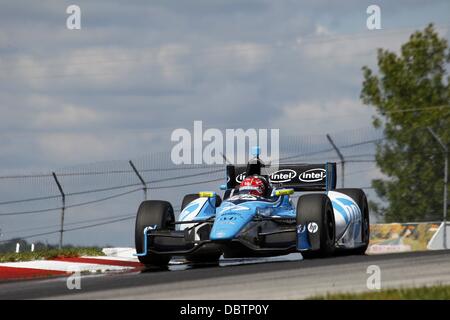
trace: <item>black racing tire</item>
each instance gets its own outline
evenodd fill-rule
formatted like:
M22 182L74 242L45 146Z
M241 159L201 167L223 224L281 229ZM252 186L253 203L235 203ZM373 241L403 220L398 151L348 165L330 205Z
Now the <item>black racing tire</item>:
M181 211L191 202L200 197L198 193L195 194L188 194L184 196L181 207ZM216 207L220 206L222 200L219 195L216 195Z
M150 200L142 202L138 209L135 226L135 245L137 253L143 252L144 248L144 229L149 226L156 225L157 229L168 230L174 230L173 222L176 222L172 205L168 201ZM149 253L145 256L138 256L139 261L147 266L159 266L157 267L166 266L172 257L168 255L161 255L153 253Z
M370 220L368 204L366 196L362 189L352 188L344 188L342 189L337 189L334 191L342 193L352 198L356 202L360 209L362 213L362 219L363 217L361 232L361 238L364 245L353 249L349 249L350 253L357 255L364 255L369 245L370 237Z
M318 227L320 245L317 250L301 252L304 258L319 258L331 256L335 250L335 232L336 234L333 208L331 201L327 195L315 193L316 194L309 194L299 197L296 210L297 214L297 224L300 225L307 226L311 222L317 223Z
M195 194L189 194L185 195L182 201L181 207L181 211L180 212L191 202L199 198L199 194L197 193Z

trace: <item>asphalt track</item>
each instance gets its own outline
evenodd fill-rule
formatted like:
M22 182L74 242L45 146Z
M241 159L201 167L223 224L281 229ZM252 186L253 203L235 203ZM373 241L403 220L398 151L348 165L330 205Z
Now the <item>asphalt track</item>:
M0 299L206 299L300 299L329 292L350 292L367 291L368 265L378 265L381 271L381 288L418 286L436 284L450 284L450 251L428 251L368 256L344 256L322 259L235 265L224 267L213 266L189 267L177 271L159 270L150 270L138 273L110 274L99 276L82 276L80 290L67 290L66 278L0 283Z

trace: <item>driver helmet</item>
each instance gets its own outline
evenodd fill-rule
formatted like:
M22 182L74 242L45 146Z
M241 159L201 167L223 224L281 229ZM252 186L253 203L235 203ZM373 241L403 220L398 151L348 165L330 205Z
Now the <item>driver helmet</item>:
M246 177L240 184L239 189L239 193L243 193L250 194L256 196L262 197L265 194L266 190L266 186L262 177L256 176L249 176L251 177Z

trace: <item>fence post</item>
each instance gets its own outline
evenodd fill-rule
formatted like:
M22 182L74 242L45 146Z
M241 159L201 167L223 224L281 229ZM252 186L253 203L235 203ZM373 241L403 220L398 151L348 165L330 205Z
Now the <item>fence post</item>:
M430 128L432 127L427 127L428 130L436 141L438 142L443 150L444 154L444 184L443 207L443 224L444 228L443 235L443 245L444 249L447 249L447 231L446 233L447 227L447 201L448 193L447 189L448 181L448 157L449 153L448 146L444 144L440 137Z
M65 200L65 194L61 185L55 173L56 172L52 172L53 177L61 194L62 198L61 216L60 229L59 249L61 249L63 245L63 241L64 223L64 218L66 201Z
M144 196L144 200L147 200L147 185L142 176L141 176L139 172L136 168L134 164L130 159L129 162L129 163L135 173L140 181L143 185Z
M326 136L328 140L336 152L341 162L341 187L344 188L345 167L345 160L343 155L335 144L330 135L328 134L326 134Z

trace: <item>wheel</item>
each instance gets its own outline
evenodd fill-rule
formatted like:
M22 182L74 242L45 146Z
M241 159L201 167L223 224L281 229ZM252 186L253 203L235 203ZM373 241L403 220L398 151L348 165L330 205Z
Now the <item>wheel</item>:
M150 200L142 202L138 209L135 227L135 245L137 253L143 252L144 248L144 229L149 226L156 225L157 229L174 230L174 226L173 223L175 220L174 214L172 206L169 202L165 201ZM148 266L166 266L172 257L165 255L160 255L152 253L149 253L145 256L137 256L140 262Z
M350 188L345 188L343 189L336 189L335 191L345 194L350 197L356 202L360 209L362 214L362 218L361 239L364 244L363 246L350 250L352 254L364 255L368 247L370 239L370 222L368 205L366 195L362 189Z
M312 245L312 251L306 251L301 253L305 258L326 257L331 255L335 249L335 225L334 214L331 201L326 194L307 194L298 199L296 211L297 213L297 224L308 227L310 223L316 223L318 227L317 231L314 233L307 231L309 234L309 238Z
M184 196L181 207L181 211L191 202L200 197L199 196L198 194L188 194ZM219 195L216 195L216 207L220 206L220 205L222 201Z

